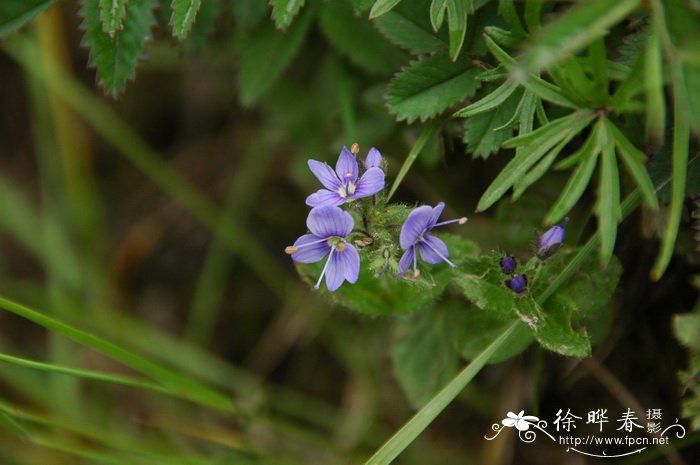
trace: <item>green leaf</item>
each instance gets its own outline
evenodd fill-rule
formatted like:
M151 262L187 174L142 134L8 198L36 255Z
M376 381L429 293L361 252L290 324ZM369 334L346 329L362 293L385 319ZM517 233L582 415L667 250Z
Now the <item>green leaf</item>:
M600 149L598 142L597 129L593 130L582 147L577 151L576 155L580 156L580 160L576 169L572 174L557 201L546 215L545 220L546 224L553 224L559 222L574 206L578 201L589 183L596 165Z
M684 346L693 351L700 353L700 310L700 306L698 306L696 311L692 313L674 315L672 320L674 333L676 337Z
M443 23L447 5L447 0L432 0L430 8L430 19L432 26L435 31L438 31L441 27Z
M517 179L513 186L513 199L515 200L519 199L528 187L542 177L549 169L561 151L570 141L573 135L571 137L563 140L553 148L532 168L523 176Z
M146 41L150 38L150 28L155 24L155 17L152 11L157 4L157 0L130 0L122 30L116 31L113 38L103 31L100 20L99 3L91 0L83 2L82 14L84 18L85 42L90 51L89 65L96 67L99 84L103 86L106 92L115 96L124 88L128 80L133 78L138 61L144 53Z
M280 30L286 30L291 24L295 16L299 13L300 9L304 6L305 0L271 0L272 8L272 19L274 20L276 27Z
M419 408L435 395L456 373L459 356L447 342L445 336L450 330L450 321L447 317L447 310L432 307L401 320L396 329L397 337L391 348L391 355L396 376L409 400L415 408Z
M458 57L464 41L467 25L467 0L447 0L446 6L448 17L449 52L449 54L454 62Z
M573 310L570 306L554 303L555 299L550 299L548 308L545 312L536 301L529 296L523 296L518 303L518 311L521 317L530 327L535 338L544 348L563 355L579 357L586 357L591 355L591 346L585 328L574 330L571 325L571 317Z
M453 62L443 54L422 58L412 63L393 78L389 85L385 98L390 112L396 115L399 121L406 120L410 123L417 119L423 121L433 117L455 104L464 100L474 94L479 84L476 78L478 72L467 59Z
M570 8L558 18L534 34L532 43L524 52L521 61L521 65L526 72L539 72L564 58L581 50L595 40L604 36L610 28L624 19L639 6L640 0L594 0L580 3Z
M190 53L201 51L214 31L217 19L221 10L221 0L208 0L203 3L197 16L197 20L193 25L191 30L184 44L186 51Z
M609 120L605 118L604 122L610 135L614 140L620 155L627 169L639 188L648 206L653 209L658 209L658 203L655 188L643 163L646 158L646 156L632 144L622 132Z
M645 114L646 118L645 131L647 141L653 145L659 147L663 144L666 120L666 110L664 92L663 57L661 51L661 45L657 27L652 24L648 38L644 54L644 86L646 101Z
M506 124L511 120L517 109L520 93L516 93L507 98L491 111L487 112L481 112L467 119L465 123L465 132L462 140L467 144L468 151L471 152L473 157L479 157L486 158L499 149L501 144L512 136L512 129Z
M600 258L602 263L607 263L612 256L617 232L617 223L621 218L620 201L619 178L615 153L614 141L606 126L602 123L599 133L599 143L602 153L602 159L598 192L598 199L596 205L596 213L598 217L598 227L601 239Z
M513 0L499 0L498 8L499 12L514 35L518 39L526 38L527 34L522 24Z
M445 50L448 46L447 34L434 32L428 19L424 13L429 7L429 0L401 2L397 7L374 21L375 27L392 43L408 50L412 53L417 55Z
M506 101L518 87L517 83L510 80L507 80L497 88L479 100L469 105L454 113L453 117L470 117L496 108Z
M388 76L397 69L404 60L405 54L394 46L375 29L366 17L362 17L355 15L351 4L344 0L338 0L324 3L319 12L319 25L324 35L333 46L355 64L361 67L370 74L378 76Z
M484 211L504 195L507 190L532 166L554 146L564 139L571 138L586 127L594 117L591 111L580 110L569 115L550 122L534 131L528 134L511 139L505 143L503 147L514 147L528 145L525 149L519 151L500 173L487 189L480 199L477 207L477 211Z
M53 4L56 0L2 0L0 3L0 38L5 36L15 31L31 20L39 13Z
M369 18L372 19L378 18L388 12L396 6L401 0L376 0L370 11Z
M111 38L114 38L116 32L123 28L123 22L126 16L126 0L100 0L100 16L102 23L102 30L110 35Z
M172 13L170 21L173 31L173 35L182 41L187 37L194 23L202 3L202 0L172 0Z
M477 257L471 257L465 262L464 267L454 273L454 282L463 292L466 298L479 309L484 310L501 319L514 319L516 314L516 299L513 292L503 284L505 278L500 268L499 262L501 255L494 252L490 254Z
M252 35L243 49L239 77L239 90L242 104L248 106L253 104L269 91L292 60L301 47L311 22L312 12L306 11L300 17L285 33L278 31L271 22L266 22Z
M529 31L532 32L540 27L540 23L542 8L545 0L531 0L524 2L525 8L524 15L525 23Z

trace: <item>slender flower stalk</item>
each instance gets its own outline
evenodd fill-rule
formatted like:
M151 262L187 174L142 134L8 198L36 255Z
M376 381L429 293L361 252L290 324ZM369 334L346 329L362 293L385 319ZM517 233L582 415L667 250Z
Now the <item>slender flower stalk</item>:
M324 266L316 284L315 289L319 288L324 277L329 291L336 291L345 280L353 284L358 280L360 264L359 254L354 246L347 242L347 238L354 228L354 222L351 215L333 204L314 208L310 212L307 218L307 226L310 232L299 237L292 246L288 246L285 250L295 262L304 263L314 263L320 261L327 256Z
M327 205L339 205L354 200L371 196L384 189L385 177L384 171L379 167L382 160L381 154L374 148L370 149L369 153L364 162L366 170L361 176L358 163L354 154L344 146L336 163L335 172L328 164L315 160L309 160L308 165L313 174L317 177L325 189L321 189L307 197L306 204L312 207Z
M404 273L412 266L414 278L420 275L417 264L419 252L423 261L430 264L444 262L455 268L455 264L449 260L449 252L445 243L440 239L429 234L434 228L454 223L465 224L467 217L440 222L438 220L445 206L444 202L440 202L436 207L424 206L418 207L410 212L402 227L400 234L400 246L405 251L399 262L400 275Z

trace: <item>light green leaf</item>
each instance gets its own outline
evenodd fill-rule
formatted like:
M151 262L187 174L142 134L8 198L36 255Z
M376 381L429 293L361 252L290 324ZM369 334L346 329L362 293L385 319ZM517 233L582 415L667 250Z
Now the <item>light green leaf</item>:
M445 336L450 330L450 321L447 316L447 309L431 307L424 311L401 320L396 328L397 340L392 344L391 353L395 374L410 402L415 408L419 408L431 398L456 374L459 359L458 355L446 341Z
M290 63L302 45L311 21L312 14L308 10L284 33L278 31L271 22L265 22L260 29L250 36L249 41L243 49L240 68L239 79L240 98L243 105L250 105L254 103L270 90L285 69Z
M692 313L673 315L673 330L676 337L683 345L692 350L700 353L700 310L700 306L698 306L696 311Z
M447 0L446 6L448 17L449 55L453 61L457 60L464 41L467 25L467 4L468 0Z
M513 0L499 0L498 10L515 37L519 39L525 38L527 34L522 24Z
M453 117L469 117L494 109L503 103L518 87L517 83L507 79L504 83L481 99L454 113Z
M324 3L319 12L319 25L324 35L334 48L347 57L350 61L364 69L367 73L377 76L387 76L394 72L405 60L405 54L399 49L394 46L377 31L366 17L356 15L353 10L352 5L345 0L339 0Z
M589 136L585 143L577 153L580 157L578 165L576 169L572 174L557 201L552 207L545 218L545 223L552 224L559 222L574 206L578 201L589 183L596 165L600 149L598 142L597 129L594 129ZM594 127L598 128L598 124Z
M430 8L430 19L432 26L435 31L438 31L441 27L443 23L447 5L447 0L432 0Z
M14 32L32 19L39 13L53 4L56 0L2 0L0 3L0 38Z
M615 153L614 140L604 124L599 131L599 143L602 153L602 159L598 192L598 199L596 205L596 213L598 217L598 228L601 240L600 257L602 263L607 263L612 256L617 232L617 223L621 219L620 204L619 178Z
M102 23L102 30L110 35L110 37L114 38L116 32L122 29L124 20L126 15L126 0L100 0L100 16Z
M182 41L187 37L194 23L202 3L202 0L172 0L172 13L170 21L173 31L173 35Z
M646 157L641 151L637 149L615 125L606 118L604 122L610 135L614 140L620 155L627 169L639 188L648 206L653 209L658 209L658 203L655 188L643 163Z
M155 23L155 17L152 11L157 4L157 0L130 0L122 29L115 32L113 38L103 31L100 20L99 3L92 0L83 0L82 14L84 18L85 42L90 51L89 64L97 68L98 80L108 94L116 95L124 88L128 80L133 78L138 61L144 53L146 41L150 38L150 29Z
M482 196L477 207L477 211L484 211L504 195L507 190L532 166L554 146L564 139L573 137L587 126L594 116L589 110L580 110L579 111L553 121L528 134L511 139L503 144L504 147L514 147L527 145L527 149L520 150L499 174Z
M274 21L277 28L281 30L286 30L291 24L293 20L297 15L302 7L304 6L305 0L271 0L272 8L272 18Z
M476 79L478 72L468 60L450 61L448 57L442 54L422 58L412 63L392 79L385 96L390 112L396 115L398 120L407 120L409 123L417 119L423 121L444 111L451 106L464 100L474 94L480 83Z
M521 67L528 73L532 72L537 73L568 56L581 50L595 40L605 35L609 29L627 17L639 6L640 0L592 0L574 5L558 18L544 27L534 35L532 43L525 51L521 60Z
M481 112L472 116L466 120L463 140L467 145L467 150L471 153L474 158L479 157L486 158L499 149L501 144L512 136L512 130L508 123L516 113L520 94L519 92L512 95L492 110L488 112Z
M375 27L392 43L408 50L414 54L422 54L446 50L448 46L448 38L442 31L438 33L434 32L429 21L424 12L429 8L429 0L401 2L397 7L374 21Z
M401 0L376 0L370 11L369 18L372 19L378 18L388 12L396 6Z

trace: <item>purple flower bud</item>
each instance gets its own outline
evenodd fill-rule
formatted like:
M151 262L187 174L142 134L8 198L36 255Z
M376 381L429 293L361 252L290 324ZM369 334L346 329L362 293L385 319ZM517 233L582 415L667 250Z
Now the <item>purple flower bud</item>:
M526 275L522 274L518 274L511 279L505 280L505 285L517 294L521 294L526 290L527 284L527 279Z
M500 261L500 266L503 273L510 274L514 272L517 266L517 260L512 256L504 256Z
M545 232L538 240L538 248L536 254L540 260L545 260L553 255L561 246L564 240L566 223L562 223L554 226Z

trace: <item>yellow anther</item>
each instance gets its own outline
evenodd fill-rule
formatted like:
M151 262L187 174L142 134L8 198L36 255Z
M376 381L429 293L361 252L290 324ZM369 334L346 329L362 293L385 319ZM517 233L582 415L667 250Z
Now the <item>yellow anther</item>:
M285 253L290 255L297 252L297 247L293 246L287 246L285 249Z
M351 153L356 154L358 154L360 150L359 144L357 143L353 143L351 146L351 150L350 148Z

